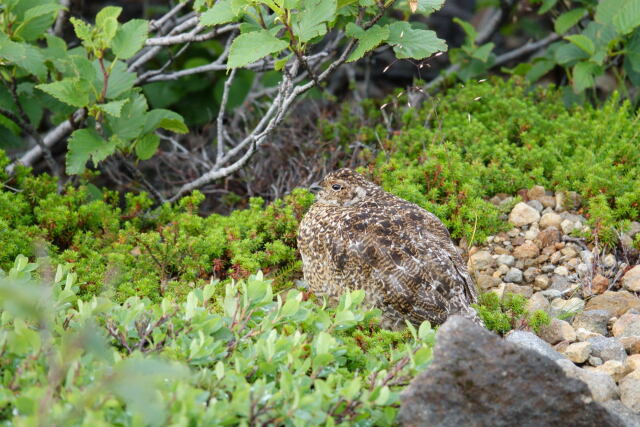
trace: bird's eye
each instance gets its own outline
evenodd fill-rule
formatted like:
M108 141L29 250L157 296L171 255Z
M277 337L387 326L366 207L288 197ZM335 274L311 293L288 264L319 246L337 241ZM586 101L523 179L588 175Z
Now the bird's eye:
M342 188L342 186L338 184L333 184L332 187L333 190L338 191Z

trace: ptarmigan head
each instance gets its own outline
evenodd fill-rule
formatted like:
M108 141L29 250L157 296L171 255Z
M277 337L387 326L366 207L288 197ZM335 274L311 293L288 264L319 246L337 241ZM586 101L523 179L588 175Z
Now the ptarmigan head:
M339 206L346 207L353 206L366 200L374 196L378 192L382 192L381 188L367 180L360 174L350 169L343 168L330 173L325 176L323 180L311 186L310 190L316 194L316 203L324 205Z

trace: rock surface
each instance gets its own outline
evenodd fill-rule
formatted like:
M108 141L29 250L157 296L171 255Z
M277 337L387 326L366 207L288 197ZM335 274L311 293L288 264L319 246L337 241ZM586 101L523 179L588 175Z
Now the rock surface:
M574 426L624 426L623 420L592 399L588 386L583 382L566 376L561 368L549 358L506 341L460 316L451 316L439 329L432 363L428 369L416 377L408 388L402 393L399 420L405 426Z

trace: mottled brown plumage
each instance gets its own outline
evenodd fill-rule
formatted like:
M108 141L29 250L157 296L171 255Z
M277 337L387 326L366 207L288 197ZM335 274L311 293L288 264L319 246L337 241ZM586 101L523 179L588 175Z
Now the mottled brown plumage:
M302 256L304 277L313 292L335 298L346 290L364 289L371 304L381 309L387 326L401 326L405 319L416 325L427 319L433 324L442 324L449 314L461 314L480 323L478 316L470 305L477 301L477 293L463 260L451 240L448 230L436 216L416 205L391 194L350 169L340 169L326 176L317 189L317 199L301 222L298 237L298 246Z

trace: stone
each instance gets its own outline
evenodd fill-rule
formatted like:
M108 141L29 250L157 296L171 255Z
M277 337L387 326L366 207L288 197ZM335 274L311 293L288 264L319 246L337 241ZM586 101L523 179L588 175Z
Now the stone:
M640 354L634 354L627 357L626 364L627 368L629 371L633 371L639 369L640 369Z
M530 224L536 222L540 219L540 213L535 209L525 203L520 202L513 208L509 216L509 222L515 226L519 227Z
M430 366L416 377L400 396L401 405L397 421L404 426L511 426L515 425L540 426L557 426L561 425L582 426L622 426L622 420L595 401L587 384L577 379L566 376L562 368L551 360L535 352L517 346L504 340L461 316L452 316L439 328Z
M576 268L576 271L580 277L584 277L589 273L590 269L591 268L584 263L579 263Z
M583 341L587 341L589 338L594 337L599 337L603 336L603 335L595 333L596 332L589 331L583 328L574 328L576 331L577 340L582 342Z
M550 344L556 344L562 341L566 341L571 342L576 340L576 333L573 327L566 321L555 318L553 318L549 325L542 326L540 329L539 335L542 339Z
M615 360L610 360L605 362L601 365L595 368L596 371L604 373L612 377L614 381L618 382L626 375L627 375L630 371L625 363Z
M553 289L548 289L543 291L542 292L542 293L545 297L551 301L562 296L562 294L560 291Z
M553 227L559 229L562 222L561 216L554 212L544 214L540 219L539 224L540 229L546 229L549 227Z
M502 282L500 278L497 278L490 275L484 274L477 274L476 281L479 288L484 290L499 286Z
M541 212L544 208L544 207L541 202L540 202L537 200L531 200L527 202L527 205L535 209L536 211Z
M557 251L550 255L549 261L553 264L558 264L562 256L561 252ZM554 268L555 270L555 267Z
M504 255L500 255L496 258L496 262L500 265L505 265L509 267L513 266L515 262L515 258L511 255L503 254Z
M617 263L617 261L614 255L612 254L607 254L604 258L602 262L605 267L610 269L616 267Z
M561 276L568 276L569 273L567 268L564 266L559 266L554 269L554 273Z
M580 380L587 384L587 385L595 402L604 402L618 398L619 394L618 388L612 378L608 375L600 372L596 372L583 369L576 366L569 359L562 359L555 362L560 366L568 377Z
M554 209L556 204L555 198L552 196L545 195L538 198L537 200L539 200L545 208L547 208Z
M630 291L635 292L640 292L640 265L636 265L636 266L627 271L622 278L622 284L624 288Z
M603 363L602 359L599 358L594 356L590 356L588 360L589 365L596 367L602 365Z
M577 342L571 344L566 347L563 353L568 359L575 363L583 363L588 360L588 359L591 354L591 344L588 342Z
M486 251L478 251L470 256L469 261L469 266L470 270L480 271L488 269L494 266L495 261L490 252Z
M532 287L519 285L513 283L505 283L504 292L509 293L520 295L524 296L525 298L529 298L533 295L533 291Z
M545 275L539 275L535 277L534 282L534 286L542 290L544 290L548 288L550 284L550 282L549 278Z
M603 336L607 334L607 330L609 314L606 310L584 310L584 311L577 313L571 325L577 330L581 328Z
M539 250L538 246L534 243L530 241L526 241L525 243L515 248L513 254L517 258L521 259L530 258L536 258L539 254Z
M585 308L587 310L606 310L609 314L609 318L614 316L618 317L622 315L632 308L640 309L640 299L629 292L621 290L623 291L606 291L602 294L596 296L588 301Z
M600 274L596 274L596 275L593 279L592 278L591 289L594 294L601 294L605 292L608 288L609 286L609 279L604 276Z
M640 354L640 336L631 336L627 337L620 337L619 340L621 342L627 353L633 355Z
M526 349L534 351L552 360L565 359L566 357L553 349L549 344L533 333L531 332L519 330L513 330L505 336L505 341Z
M600 358L605 362L609 360L614 360L622 362L626 360L627 355L622 344L615 338L611 337L592 337L587 340L587 342L591 343L592 349L592 355Z
M563 292L567 291L570 287L569 279L565 276L557 275L557 274L552 276L550 289L559 290L557 291Z
M509 271L509 267L506 265L503 264L498 267L498 269L493 273L493 277L501 277L507 273Z
M617 319L613 325L612 330L612 334L616 337L621 337L640 336L640 314L628 312L623 315Z
M539 232L535 239L536 243L542 248L549 247L556 244L556 243L560 242L561 236L559 229L559 227L550 226L546 228Z
M636 413L640 413L640 370L634 370L633 372L625 376L620 382L620 394L622 403L634 412Z
M548 312L550 308L550 304L541 292L535 292L527 302L525 307L528 312L532 313L537 310L541 310L545 312Z
M540 231L538 227L537 223L533 223L530 227L524 234L524 236L523 236L525 240L532 240L536 239Z
M585 304L583 300L576 297L565 300L558 298L554 299L551 303L550 311L550 315L554 317L563 316L572 316L579 312L583 310Z
M540 274L540 270L538 268L534 267L529 267L524 271L523 276L523 278L526 283L530 283Z
M523 275L522 271L516 268L511 268L506 274L504 278L505 283L506 282L517 283L521 283L523 279Z
M572 247L565 247L560 251L563 256L564 259L570 259L574 257L578 254Z
M637 414L632 411L619 400L611 400L602 403L609 411L617 416L622 419L623 424L628 427L640 427L640 414Z
M574 222L567 219L564 219L560 225L562 232L566 235L570 234L574 229L575 228L575 224Z
M527 191L527 195L528 199L533 200L539 200L539 198L544 196L546 195L546 191L544 187L539 185L536 185Z

